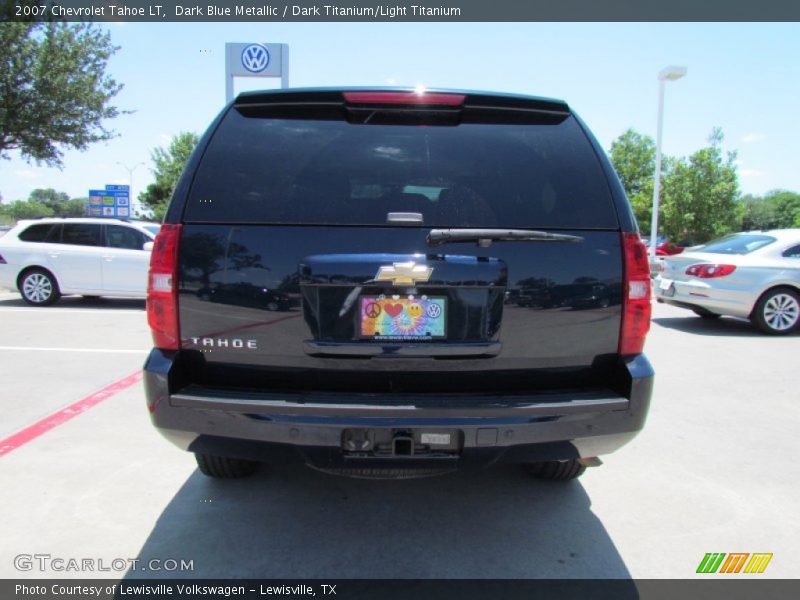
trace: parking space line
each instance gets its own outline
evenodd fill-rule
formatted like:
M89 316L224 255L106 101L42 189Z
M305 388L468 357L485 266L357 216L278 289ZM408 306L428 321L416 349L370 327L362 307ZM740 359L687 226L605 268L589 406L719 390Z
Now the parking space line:
M0 441L0 457L1 457L37 438L58 426L85 412L94 406L142 380L142 371L139 370L65 407L18 432Z
M104 353L133 354L145 354L149 352L149 349L142 349L138 350L134 349L102 349L80 348L43 347L9 346L0 346L0 351L42 351L65 352Z

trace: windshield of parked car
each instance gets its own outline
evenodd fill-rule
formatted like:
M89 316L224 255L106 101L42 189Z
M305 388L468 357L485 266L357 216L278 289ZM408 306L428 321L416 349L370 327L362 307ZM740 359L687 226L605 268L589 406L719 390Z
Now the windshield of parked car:
M768 245L776 241L776 238L763 234L735 234L711 242L696 249L696 251L702 252L722 254L734 254L745 255Z

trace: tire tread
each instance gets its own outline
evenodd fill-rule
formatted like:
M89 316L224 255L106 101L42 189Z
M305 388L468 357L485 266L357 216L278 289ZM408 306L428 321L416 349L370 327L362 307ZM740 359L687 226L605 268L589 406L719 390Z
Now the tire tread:
M565 461L547 461L535 463L527 465L528 470L534 477L545 480L556 481L565 481L574 479L582 475L587 468L580 464L577 459L572 459Z
M253 474L259 465L255 462L213 455L197 453L195 453L195 457L200 470L204 475L215 478L228 479L247 477Z

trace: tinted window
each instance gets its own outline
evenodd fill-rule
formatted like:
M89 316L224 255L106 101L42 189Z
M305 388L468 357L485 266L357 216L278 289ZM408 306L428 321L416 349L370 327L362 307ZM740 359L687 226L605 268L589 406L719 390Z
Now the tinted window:
M144 234L129 227L114 225L106 225L106 246L116 248L138 250L142 250L145 239Z
M66 244L88 246L101 246L101 225L97 224L75 223L65 223L63 226L62 243Z
M774 242L776 238L762 234L735 234L711 242L696 249L695 251L722 254L747 254Z
M579 228L616 228L618 223L601 165L584 133L572 116L556 124L462 124L457 126L361 125L339 121L289 120L246 117L232 109L213 137L196 174L185 214L186 221L327 224L386 224L388 212L421 212L426 226L478 226Z
M800 245L797 245L786 250L781 254L785 257L794 258L800 258Z
M32 242L47 242L57 241L58 225L54 224L37 224L29 227L19 234L19 239L23 241Z
M154 235L157 235L160 229L160 225L156 224L146 224L148 225L144 225L142 226Z

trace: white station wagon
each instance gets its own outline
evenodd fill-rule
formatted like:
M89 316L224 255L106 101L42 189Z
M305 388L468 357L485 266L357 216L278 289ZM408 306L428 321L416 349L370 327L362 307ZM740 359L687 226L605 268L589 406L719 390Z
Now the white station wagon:
M77 294L88 296L114 296L145 299L150 253L159 225L150 223L133 222L104 218L45 218L34 220L21 221L0 239L0 286L10 289L18 289L26 303L37 306L45 306L56 302L62 295Z

